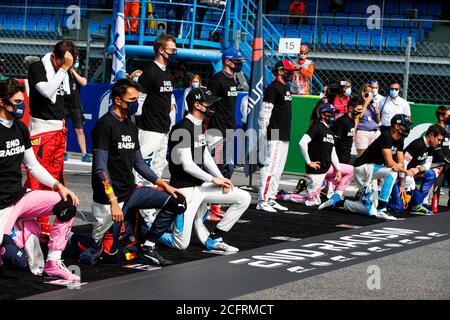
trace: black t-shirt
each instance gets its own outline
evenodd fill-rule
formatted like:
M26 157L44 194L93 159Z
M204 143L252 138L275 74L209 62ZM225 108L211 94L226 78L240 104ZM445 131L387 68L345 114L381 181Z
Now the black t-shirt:
M190 148L191 150L192 158L197 165L203 169L204 153L207 144L203 126L194 124L189 118L184 118L173 127L169 135L168 153L169 169L171 177L170 184L174 187L179 188L192 187L201 185L204 181L197 178L184 171L182 164L175 161L172 157L177 151L178 148Z
M411 142L404 150L404 159L410 162L408 163L407 169L413 168L424 164L427 157L432 156L433 152L433 148L426 146L425 142L424 137L420 137Z
M214 104L215 110L215 114L209 119L208 126L209 129L219 129L225 138L226 129L235 129L235 116L237 93L237 83L234 77L227 75L222 71L220 71L213 76L209 82L207 87L214 96L222 98Z
M127 118L121 122L110 111L98 120L91 134L93 146L93 150L104 150L108 151L108 161L107 166L110 177L110 183L119 202L126 201L131 195L135 187L135 178L132 171L134 167L136 151L140 150L138 138L138 127ZM109 203L102 181L92 171L93 200L98 203L105 204Z
M26 190L22 184L22 176L21 165L23 161L25 150L31 148L30 135L28 130L22 122L14 120L12 127L8 128L1 124L0 125L0 209L3 209L16 203L25 194Z
M336 150L340 163L349 164L351 156L351 150L353 143L353 138L355 134L355 120L345 114L335 121L331 128L335 135L335 142Z
M287 85L275 80L267 88L264 94L264 102L271 103L274 105L267 130L267 136L269 140L276 139L281 141L290 141L291 122L292 110L292 98L290 94L290 87ZM276 136L272 137L271 132L273 128L279 130L279 137L277 139Z
M311 174L321 174L326 173L332 164L331 159L332 150L334 146L334 134L332 130L327 127L324 123L320 122L311 127L306 133L311 137L311 141L308 145L308 154L312 162L316 161L320 161L320 169L316 170L306 165L306 173Z
M62 120L66 118L66 110L64 104L64 98L65 92L63 88L63 84L62 81L57 92L55 104L53 104L51 100L41 95L36 88L36 85L41 82L48 82L44 65L40 60L31 64L28 71L28 77L30 92L30 113L32 117L38 118L44 120Z
M383 165L385 163L382 151L384 149L391 149L394 161L397 153L403 151L404 139L394 140L391 135L390 130L386 131L382 132L380 136L373 142L369 146L356 160L354 164L355 167L365 164L378 164Z
M80 98L80 86L70 71L69 74L69 80L70 90L71 90L70 94L66 94L64 97L64 104L67 109L76 109L81 107Z
M433 155L433 162L437 163L442 162L446 162L442 159L444 155L447 159L450 159L450 137L449 135L445 137L444 138L439 146L434 150Z
M139 83L143 88L147 96L144 102L139 124L141 129L161 133L168 133L170 129L170 124L171 96L173 91L172 80L172 76L168 70L164 71L153 61L143 70L143 74L139 78Z

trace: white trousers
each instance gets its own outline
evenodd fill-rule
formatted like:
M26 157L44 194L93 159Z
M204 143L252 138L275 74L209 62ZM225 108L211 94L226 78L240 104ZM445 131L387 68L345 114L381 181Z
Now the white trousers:
M204 244L209 237L210 233L204 224L203 219L206 212L208 203L223 204L229 204L230 206L224 215L223 219L215 226L222 231L228 232L239 219L248 207L251 201L251 197L249 193L236 187L225 195L220 187L210 183L205 183L200 186L180 189L186 197L187 205L185 213L177 216L172 226L172 233L168 233L164 234L160 241L169 246L180 249L185 249L189 246L193 225L200 241Z
M270 140L267 142L266 157L264 162L264 166L261 170L259 183L259 187L258 202L267 201L270 199L275 199L276 194L278 190L280 179L284 169L287 158L289 143L288 141Z
M151 168L158 177L161 177L163 171L167 164L166 158L168 145L168 134L161 133L143 130L139 129L139 142L143 159ZM135 172L136 182L139 185L150 185L152 184L142 178L139 174Z

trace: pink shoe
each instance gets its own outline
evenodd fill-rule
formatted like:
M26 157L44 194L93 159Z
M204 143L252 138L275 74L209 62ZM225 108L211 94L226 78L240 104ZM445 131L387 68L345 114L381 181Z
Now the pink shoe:
M49 276L53 277L57 277L64 280L73 281L80 281L80 277L74 274L69 270L67 268L62 261L63 260L59 260L57 261L47 261L45 264L44 268L44 272Z

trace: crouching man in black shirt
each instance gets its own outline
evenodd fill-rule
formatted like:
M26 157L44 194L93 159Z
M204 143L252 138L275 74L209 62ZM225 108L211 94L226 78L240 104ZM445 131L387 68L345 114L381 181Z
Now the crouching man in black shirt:
M110 250L110 254L114 254L117 248L117 239L121 224L127 216L127 212L132 209L144 209L157 208L161 209L147 234L147 239L144 244L144 248L138 255L144 263L164 266L172 263L159 255L155 248L156 243L170 225L177 214L183 213L186 207L185 198L178 190L172 187L157 176L144 162L140 149L138 138L138 130L128 117L137 112L139 91L139 86L129 80L123 79L116 82L112 88L112 96L113 106L111 111L99 119L92 132L93 150L92 184L93 192L93 213L96 220L92 231L93 245L79 256L82 263L94 264L102 252L102 239L105 232L114 224L113 233L116 245ZM132 170L134 169L143 177L164 190L164 191L148 187L137 188Z
M169 168L171 176L171 185L179 188L186 195L187 207L185 214L177 216L171 233L167 233L159 240L166 245L180 249L185 249L189 246L193 225L195 219L195 229L200 240L208 250L217 250L236 253L239 249L225 243L222 237L230 230L249 206L251 199L250 193L234 187L232 182L223 176L208 150L202 122L211 112L210 106L220 98L213 97L211 92L204 87L191 90L186 99L190 113L172 129L169 138ZM214 231L210 233L203 223L203 218L207 208L207 203L227 204L231 205L224 214L223 218L217 225Z

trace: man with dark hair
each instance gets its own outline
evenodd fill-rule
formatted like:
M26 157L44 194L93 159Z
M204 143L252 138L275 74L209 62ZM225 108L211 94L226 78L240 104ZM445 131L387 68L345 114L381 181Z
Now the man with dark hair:
M232 47L222 49L222 57L223 69L215 74L209 81L207 86L214 96L222 98L214 104L215 112L208 120L207 126L208 128L206 135L209 147L213 152L215 161L224 177L231 179L234 170L233 139L230 138L232 133L234 138L237 93L237 88L236 73L241 71L245 58L240 50ZM223 216L223 211L219 206L213 205L211 208L211 213L219 218ZM228 140L226 140L227 134L227 130L230 135Z
M208 149L202 124L203 120L211 114L211 105L220 98L213 96L211 92L204 87L200 87L191 90L186 99L190 113L173 128L170 134L169 145L169 168L171 176L171 185L179 188L186 195L187 203L186 212L176 218L172 232L164 235L160 241L169 246L181 249L186 249L190 242L193 224L201 242L205 245L208 250L218 250L228 252L237 252L239 249L225 243L223 237L234 225L249 206L251 198L249 193L238 188L234 188L233 183L222 175ZM206 205L211 202L230 205L223 218L216 226L213 232L209 232L202 222L206 209Z
M281 205L274 200L277 193L280 179L283 172L287 157L291 132L292 98L290 92L290 88L288 84L292 78L293 73L298 70L288 59L282 59L275 64L272 71L275 77L274 81L268 86L264 93L263 104L259 118L264 136L267 132L266 160L260 174L257 210L262 210L268 212L285 211L289 209Z
M403 114L398 114L391 118L390 126L390 130L384 131L356 160L354 164L355 169L354 172L355 181L360 188L361 202L355 203L355 209L351 204L347 209L351 211L362 212L370 216L387 220L398 220L387 211L387 206L392 189L397 179L398 173L403 173L409 175L414 175L414 169L408 171L404 166L404 159L403 155L404 139L409 135L410 127L409 118ZM378 194L377 180L383 178L384 180L379 197ZM353 202L345 202L352 204Z
M360 118L362 116L363 106L364 103L358 98L351 98L348 104L348 111L341 117L334 122L331 128L335 135L335 142L336 150L340 163L346 164L350 164L351 155L351 151L354 139L355 133L355 120Z
M69 70L72 66L74 59L78 54L75 45L69 41L60 41L55 46L52 52L48 53L39 61L33 63L29 66L28 75L28 80L30 91L30 115L29 128L31 136L31 141L33 149L38 160L48 171L51 175L61 183L65 185L64 170L64 155L66 148L67 131L66 124L67 111L64 100L64 96L71 93L68 74ZM26 186L34 190L48 190L49 188L41 183L28 172ZM41 235L46 236L50 235L50 226L48 223L48 216L38 219L41 224Z
M380 130L383 131L388 130L390 126L390 121L393 116L397 114L404 114L408 117L411 117L410 105L407 101L400 96L401 89L401 85L396 81L392 81L389 85L389 95L380 101L378 108L380 112L381 118L381 123Z
M450 108L446 106L442 105L436 109L436 117L438 122L437 124L444 129L447 130L447 134L443 138L441 145L436 148L433 153L433 163L443 163L444 165L440 174L436 180L436 184L437 188L435 188L434 194L439 197L441 189L446 180L448 185L450 185L450 137L447 128L450 123ZM447 205L450 208L450 196ZM450 195L450 189L448 194Z
M170 261L160 256L154 247L156 243L170 225L177 214L183 213L186 206L184 196L156 175L145 163L142 156L138 139L138 130L128 117L136 113L138 106L139 86L127 79L121 79L114 84L111 93L113 104L112 110L100 118L92 131L93 151L92 183L93 193L93 206L92 211L96 221L92 233L93 241L91 247L80 255L80 261L89 264L94 264L102 253L102 241L104 233L113 225L114 244L110 251L110 255L115 255L117 251L120 226L130 209L142 209L156 208L161 209L147 234L143 250L139 254L142 261L148 264L154 264L162 266L169 265ZM144 178L166 191L161 191L155 188L146 187L136 188L133 168Z
M440 145L443 139L447 134L443 128L436 124L429 127L426 133L425 137L420 137L410 143L406 148L404 152L404 167L411 172L412 175L399 174L399 181L394 185L389 203L389 209L399 213L408 207L414 212L433 216L433 212L424 206L423 202L434 183L436 176L436 172L430 168L433 161L433 152L436 147ZM420 187L416 187L416 180L420 180Z
M304 134L299 143L302 154L305 160L307 177L307 199L305 202L306 206L321 205L320 193L325 179L329 180L334 179L337 183L334 193L330 200L324 203L325 206L333 205L337 201L343 199L343 194L347 186L351 183L353 175L353 166L340 163L336 151L334 138L334 134L330 127L334 121L336 111L332 104L320 104L319 110L321 121L315 124Z
M5 235L9 235L18 219L26 220L27 225L35 223L34 217L49 216L52 212L58 215L54 221L48 245L49 250L44 268L40 267L34 272L39 273L43 272L48 275L71 281L80 281L79 277L71 273L64 265L61 260L61 255L67 243L67 237L72 225L74 215L79 202L75 194L50 175L48 171L38 162L32 149L29 132L25 125L19 120L23 117L25 109L24 98L25 87L14 79L0 82L0 216L0 247ZM41 184L45 186L50 190L39 190L28 192L26 188L22 186L22 175L21 168L22 162L26 167L28 172ZM67 203L65 217L55 212L55 207L62 202ZM39 229L34 231L27 229L27 236L26 243L31 242L34 236L39 236ZM3 266L2 258L0 254L0 273L2 272ZM70 205L67 201L70 196ZM37 251L32 250L31 255ZM26 251L31 247L27 246Z

